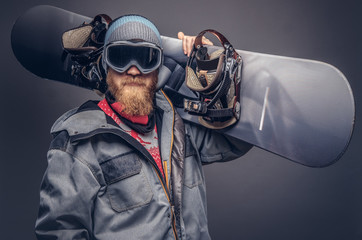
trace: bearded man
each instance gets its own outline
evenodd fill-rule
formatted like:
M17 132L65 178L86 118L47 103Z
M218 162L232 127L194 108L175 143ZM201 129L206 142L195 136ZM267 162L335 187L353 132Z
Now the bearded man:
M161 37L155 25L140 15L126 15L114 20L110 25L106 34L102 59L104 68L107 73L108 90L104 99L100 101L89 101L81 106L66 113L56 121L51 130L54 137L48 153L48 166L41 184L39 214L36 223L36 234L38 239L148 239L210 239L207 223L206 196L205 182L202 165L216 162L233 160L245 154L251 146L245 143L236 141L211 130L182 121L169 99L162 90L156 91L159 69L165 61L162 51ZM186 54L191 49L193 37L182 36Z

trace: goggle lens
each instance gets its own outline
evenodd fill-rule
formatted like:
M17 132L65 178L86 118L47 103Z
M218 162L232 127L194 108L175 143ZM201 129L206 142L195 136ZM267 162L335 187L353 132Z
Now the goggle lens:
M107 64L114 69L122 72L127 70L132 64L138 67L140 71L144 73L152 71L159 67L161 63L162 55L161 50L157 48L149 46L135 45L130 45L121 44L117 45L109 45L106 50L107 51L106 58Z

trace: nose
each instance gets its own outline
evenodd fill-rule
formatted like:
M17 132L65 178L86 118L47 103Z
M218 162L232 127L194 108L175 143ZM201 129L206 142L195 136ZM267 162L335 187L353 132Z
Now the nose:
M131 66L127 71L126 70L127 74L134 76L141 75L141 73L137 67L133 65L134 66Z

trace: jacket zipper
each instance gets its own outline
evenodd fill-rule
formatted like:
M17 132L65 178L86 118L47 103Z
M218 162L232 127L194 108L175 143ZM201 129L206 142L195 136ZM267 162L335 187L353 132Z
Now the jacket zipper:
M165 91L161 90L162 93L168 102L172 109L173 115L172 123L171 142L169 158L169 162L171 163L172 154L172 150L174 142L174 133L175 115L175 110L172 103L168 97L164 92ZM171 204L172 221L172 225L174 232L175 238L178 239L179 239L177 234L176 225L176 218L173 204ZM168 177L168 173L167 176L165 173L167 186L170 194L170 182ZM166 169L168 169L167 162L166 163ZM170 176L171 174L171 166L170 168ZM167 171L166 172L167 174Z
M171 199L169 197L169 193L167 189L166 189L164 184L162 184L161 178L159 174L158 177L161 183L162 187L164 190L166 194L167 200L169 201L171 208L171 215L172 213L171 219L171 223L173 231L174 236L176 240L180 239L178 238L176 229L175 220L174 207L171 202ZM155 170L157 171L156 168Z
M174 140L174 132L175 116L175 111L173 106L170 100L163 91L162 89L161 91L165 97L172 109L173 113L172 125L171 140L170 152L169 157L169 161L171 162L172 155L172 151ZM167 186L170 192L170 182L167 176L166 180ZM165 165L166 165L166 169L168 169L167 166L167 161ZM170 176L171 174L171 167L170 169Z

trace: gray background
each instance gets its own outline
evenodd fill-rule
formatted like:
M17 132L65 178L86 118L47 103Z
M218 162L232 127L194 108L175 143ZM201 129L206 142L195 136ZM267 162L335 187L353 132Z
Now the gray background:
M37 78L21 67L12 54L10 43L10 33L12 25L18 16L31 6L42 4L55 5L84 15L93 16L99 13L106 13L113 17L128 13L138 13L147 16L158 26L162 35L175 36L180 29L189 34L196 34L202 29L213 28L224 33L236 48L258 52L319 60L332 64L339 68L349 80L355 95L357 110L357 121L360 117L361 84L361 33L361 1L355 0L336 1L308 0L270 0L176 1L172 0L144 1L131 0L123 1L98 1L90 0L56 1L14 0L2 5L1 24L1 117L0 131L1 135L0 190L0 239L35 239L33 232L34 224L37 214L39 185L46 166L46 153L50 140L49 129L58 116L88 99L98 99L94 93L76 87ZM255 148L242 158L233 162L205 167L208 191L209 227L213 239L242 239L249 240L274 239L327 240L338 239L355 240L362 239L362 196L361 127L357 123L351 145L340 161L330 167L319 169L308 168Z

